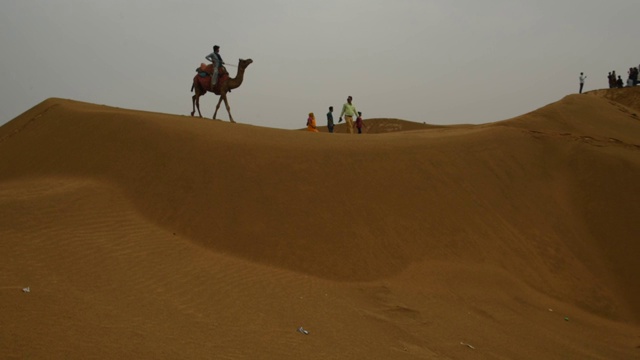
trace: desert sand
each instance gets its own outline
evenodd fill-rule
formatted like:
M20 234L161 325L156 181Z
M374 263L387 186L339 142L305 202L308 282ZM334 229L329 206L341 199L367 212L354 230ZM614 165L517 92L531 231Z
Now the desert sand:
M43 101L0 128L0 358L63 359L640 359L640 87L575 94L516 118L479 125L436 126L396 119L367 119L366 135L347 135L342 123L334 134L275 129L212 120L123 109L56 98ZM212 102L202 102L203 113L212 113Z

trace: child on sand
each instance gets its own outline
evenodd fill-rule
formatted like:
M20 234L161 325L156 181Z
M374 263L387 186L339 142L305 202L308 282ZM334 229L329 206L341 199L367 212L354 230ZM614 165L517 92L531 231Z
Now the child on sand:
M358 116L355 122L355 125L358 131L358 135L362 133L362 128L366 126L363 121L361 112L358 112Z

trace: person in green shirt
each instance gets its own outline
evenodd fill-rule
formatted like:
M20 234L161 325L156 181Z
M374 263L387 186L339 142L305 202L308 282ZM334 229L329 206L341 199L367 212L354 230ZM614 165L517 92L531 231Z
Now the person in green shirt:
M348 96L347 101L348 102L343 105L342 111L340 117L340 121L344 118L346 124L348 128L350 134L354 134L353 118L357 113L357 111L355 107L356 106L352 104L352 96Z

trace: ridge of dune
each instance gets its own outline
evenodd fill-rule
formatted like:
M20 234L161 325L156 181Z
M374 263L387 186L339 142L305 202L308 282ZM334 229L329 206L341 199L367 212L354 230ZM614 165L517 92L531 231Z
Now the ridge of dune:
M628 87L626 88L602 89L591 91L584 93L593 96L602 97L606 99L611 100L615 102L625 106L640 111L640 90L636 87Z
M364 120L365 126L363 133L368 134L377 134L394 132L420 130L442 128L445 126L422 123L392 118L369 118ZM334 133L347 133L348 131L345 123L339 123L337 119L334 128ZM319 132L328 132L327 126L318 126Z
M635 133L637 125L640 120L640 113L632 107L639 104L632 101L617 102L610 99L612 92L620 99L632 99L636 97L640 98L640 89L634 88L627 89L614 89L593 94L569 95L560 101L550 104L525 115L487 125L484 126L511 126L541 133L546 133L567 136L574 135L614 142L621 142L635 146L638 142ZM616 90L625 90L620 93Z
M4 245L10 254L42 249L40 265L56 261L43 253L55 252L56 242L66 250L80 247L76 259L87 253L111 270L100 277L107 282L112 271L119 279L117 255L138 261L137 289L164 289L169 285L153 274L153 267L165 261L168 270L204 295L212 293L187 278L194 276L206 284L205 273L216 279L215 291L253 298L264 290L267 304L288 301L259 285L275 275L271 284L285 294L307 291L334 295L325 325L338 324L338 333L366 349L367 338L384 339L375 347L389 358L400 358L408 350L427 357L440 353L452 358L463 356L457 350L408 336L403 327L435 336L438 327L425 325L430 305L449 315L452 332L468 323L489 325L500 336L483 335L481 340L494 345L509 337L504 320L511 317L533 322L537 339L531 346L518 341L496 353L484 353L483 359L499 353L514 359L520 346L549 358L564 358L566 352L537 348L536 343L548 341L575 355L601 357L633 353L629 332L640 322L640 286L636 279L640 205L640 122L631 107L601 95L570 95L555 103L516 118L482 125L436 126L393 119L368 119L375 136L315 134L123 109L52 98L42 102L0 128L0 192L3 196L0 235L12 240ZM584 318L579 331L568 337L590 339L599 345L587 351L541 335L550 315L530 310L544 303L570 308ZM208 324L211 319L201 313L205 300L172 294L163 301L173 301ZM101 259L78 235L68 236L75 223L80 233L90 234L109 260ZM341 316L362 325L378 323L364 334L349 334ZM213 263L225 264L228 273L250 273L234 283L212 275L224 270ZM454 315L456 305L479 316L474 321ZM6 268L14 275L20 259L12 257ZM41 242L48 226L56 229L49 242ZM129 303L127 291L122 299L103 294L116 303ZM610 331L611 337L592 332L599 326ZM145 296L146 303L153 308L162 305ZM281 321L261 311L261 316L282 325ZM185 256L171 264L171 252ZM215 298L232 307L234 299ZM294 311L309 315L301 303ZM69 259L60 268L75 269ZM313 306L330 306L316 298ZM144 255L145 248L154 249L153 255ZM256 348L279 340L270 338ZM88 286L88 277L77 281ZM442 334L438 341L452 341ZM56 215L77 209L68 216ZM251 326L237 311L242 323ZM198 265L187 265L186 257ZM396 335L386 338L391 328Z

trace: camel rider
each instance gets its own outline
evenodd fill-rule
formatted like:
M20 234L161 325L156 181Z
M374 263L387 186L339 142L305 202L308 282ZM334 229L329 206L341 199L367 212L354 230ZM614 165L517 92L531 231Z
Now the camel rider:
M213 73L211 79L211 84L212 88L216 83L218 78L219 67L220 67L225 64L221 57L219 53L220 47L221 46L216 45L214 46L213 47L213 52L205 57L206 59L210 61L214 64L213 69Z

